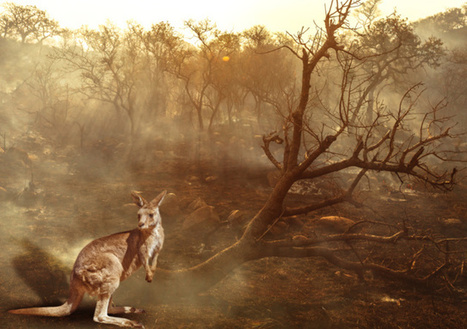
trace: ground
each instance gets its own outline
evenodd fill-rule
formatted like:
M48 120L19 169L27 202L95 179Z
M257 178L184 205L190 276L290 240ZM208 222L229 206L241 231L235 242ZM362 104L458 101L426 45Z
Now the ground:
M93 322L94 300L86 298L76 313L66 318L48 318L12 315L5 311L14 308L41 305L59 305L67 295L69 271L78 252L86 243L97 237L134 228L136 224L136 208L131 205L130 190L140 190L148 199L163 189L176 194L181 212L162 214L166 235L166 244L160 256L160 268L174 268L194 265L230 244L241 235L241 230L226 223L202 234L179 230L189 203L198 198L215 207L223 223L232 210L241 210L245 218L250 218L262 205L271 189L266 178L268 167L250 169L235 167L219 172L198 171L181 160L167 159L158 163L128 170L114 169L109 162L88 165L50 154L49 158L35 159L34 189L27 185L18 195L5 194L1 204L0 297L0 328L111 328ZM166 300L146 283L142 269L121 285L114 298L116 303L144 308L148 313L125 316L145 323L146 328L467 328L467 305L465 277L455 292L443 286L425 288L375 277L360 279L353 273L337 268L320 258L300 259L267 258L242 265L209 290L197 296ZM418 193L405 198L387 193L362 192L361 196L370 207L356 208L347 205L325 209L300 219L301 227L286 227L289 233L307 229L313 218L328 215L337 215L357 219L373 219L399 222L404 219L421 230L446 230L438 224L442 218L466 216L466 188L460 187L449 194ZM297 202L302 195L289 197L289 202Z

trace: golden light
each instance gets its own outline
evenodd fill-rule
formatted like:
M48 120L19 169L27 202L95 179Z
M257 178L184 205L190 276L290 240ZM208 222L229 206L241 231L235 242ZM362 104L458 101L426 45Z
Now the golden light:
M221 59L225 62L227 62L231 59L230 58L229 56L225 56Z

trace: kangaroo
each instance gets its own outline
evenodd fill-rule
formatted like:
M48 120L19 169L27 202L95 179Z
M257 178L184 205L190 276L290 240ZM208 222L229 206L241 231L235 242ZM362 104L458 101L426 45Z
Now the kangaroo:
M70 284L70 296L63 305L55 307L38 307L10 310L9 313L32 315L60 317L69 315L77 309L85 293L97 297L97 301L93 320L98 323L111 324L123 327L145 328L141 323L124 318L110 316L107 314L130 313L144 313L144 310L131 307L117 307L112 305L112 295L118 287L121 281L126 279L143 265L146 273L146 281L152 282L156 268L158 255L162 248L164 240L164 236L159 207L168 191L164 191L155 198L150 203L135 192L131 193L134 201L139 208L138 213L138 227L130 231L122 232L97 239L91 242L82 249L75 262L72 270Z

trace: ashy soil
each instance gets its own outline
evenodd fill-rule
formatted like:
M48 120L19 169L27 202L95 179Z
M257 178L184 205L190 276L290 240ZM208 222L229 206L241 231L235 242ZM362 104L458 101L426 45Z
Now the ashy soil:
M240 210L247 220L261 208L271 189L266 178L268 167L251 169L233 167L217 172L196 169L179 159L166 159L158 163L128 170L112 168L110 163L96 162L91 165L74 160L50 157L35 164L34 186L30 186L26 175L15 178L15 183L22 180L24 188L13 196L5 192L1 201L0 254L0 328L112 328L92 322L95 300L88 298L84 300L77 312L65 318L49 318L13 315L6 312L12 308L61 304L67 295L69 273L76 255L85 244L98 237L134 228L136 224L136 208L131 205L130 190L136 190L151 198L164 188L177 196L179 210L162 212L167 241L159 259L161 268L182 268L198 263L235 241L241 234L241 227L234 227L225 221L232 210ZM455 289L442 285L431 288L423 288L370 276L361 281L354 273L337 268L320 258L300 259L267 258L242 265L209 290L199 295L168 300L145 282L143 269L121 285L114 297L116 304L129 305L145 309L148 313L124 316L142 322L148 328L458 328L467 328L467 305L465 277ZM455 217L465 221L467 190L460 187L450 194L416 193L407 198L384 193L367 192L361 196L369 207L357 208L346 205L329 208L300 218L301 226L284 228L288 232L301 232L315 217L337 215L356 219L372 219L396 222L407 221L423 232L438 230L439 234L465 236L465 230L457 228L452 230L439 225L440 219ZM180 229L191 202L199 198L215 208L223 224L203 229L201 234ZM299 201L303 196L290 196L289 202Z

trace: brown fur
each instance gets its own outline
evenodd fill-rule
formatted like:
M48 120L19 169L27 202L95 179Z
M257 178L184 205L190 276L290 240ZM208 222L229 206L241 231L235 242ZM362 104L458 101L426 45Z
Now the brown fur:
M143 313L143 310L130 307L115 307L111 305L111 298L119 284L142 266L146 272L146 280L151 283L156 268L158 255L163 246L164 238L164 233L158 208L166 194L165 190L149 203L134 191L132 194L134 201L140 208L138 212L138 228L125 232L118 233L94 240L82 249L76 260L71 274L70 291L70 297L63 305L55 307L41 307L10 310L9 313L20 314L50 316L60 317L68 315L75 311L82 299L85 292L98 298L94 316L94 321L101 323L111 324L126 327L145 328L141 323L123 318L109 316L108 314L123 313Z

